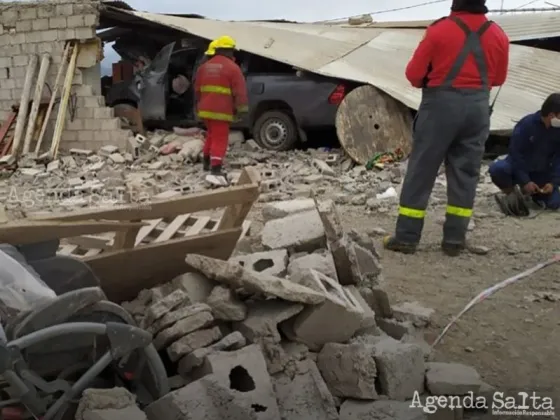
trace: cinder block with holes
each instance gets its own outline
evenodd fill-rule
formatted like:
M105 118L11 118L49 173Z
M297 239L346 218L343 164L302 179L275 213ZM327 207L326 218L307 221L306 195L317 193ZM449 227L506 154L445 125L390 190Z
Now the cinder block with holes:
M274 179L266 179L261 182L260 188L262 193L273 192L278 190L282 184L280 180Z
M230 259L230 261L238 263L245 268L254 271L279 277L283 277L286 273L289 259L288 252L284 249L279 249L281 250L268 251L238 256Z

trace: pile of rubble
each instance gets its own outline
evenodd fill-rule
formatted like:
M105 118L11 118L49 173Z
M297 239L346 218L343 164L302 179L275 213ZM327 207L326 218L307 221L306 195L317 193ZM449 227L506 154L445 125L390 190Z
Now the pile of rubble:
M9 209L25 211L71 211L79 208L141 202L206 190L205 177L199 162L203 142L201 133L195 130L185 130L178 133L157 132L146 138L138 137L128 139L131 145L128 151L119 150L116 146L105 146L98 151L75 149L47 165L23 159L19 163L19 170L0 185L0 193ZM259 169L262 178L260 202L271 202L309 197L313 194L325 198L331 198L338 204L364 207L377 213L392 213L397 203L398 191L406 169L406 163L379 164L370 170L357 165L340 150L313 149L278 152L262 149L252 140L245 141L240 133L232 133L227 160L228 172L234 183L244 167L253 166ZM434 206L446 204L446 184L443 175L436 182L431 202ZM497 192L486 176L479 185L479 197L489 196Z
M464 365L426 362L429 347L422 339L422 330L430 321L433 311L413 302L392 307L384 290L379 257L370 237L343 230L333 200L311 205L303 200L268 204L263 211L266 222L260 236L264 251L236 255L227 262L199 255L188 255L185 260L195 270L159 287L142 291L135 300L123 304L139 324L153 334L155 346L175 370L176 376L171 378L173 391L141 411L135 406L133 397L123 396L123 389L89 391L84 394L76 419L81 420L118 418L159 420L186 419L349 420L364 419L407 420L428 418L427 412L418 407L420 395L460 395L483 392L486 387L475 370ZM462 418L462 413L448 410L449 419Z

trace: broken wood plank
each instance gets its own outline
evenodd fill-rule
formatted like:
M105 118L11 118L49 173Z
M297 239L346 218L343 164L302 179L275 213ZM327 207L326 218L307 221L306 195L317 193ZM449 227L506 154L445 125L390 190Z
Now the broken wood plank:
M199 216L196 221L192 226L186 228L185 233L185 237L188 236L198 235L202 230L206 228L207 225L211 219L209 216Z
M242 223L253 206L254 202L248 200L248 202L237 204L233 204L226 208L218 224L217 230L228 229L236 227L240 227ZM238 186L247 185L253 185L259 188L260 180L260 173L253 167L246 167L241 173L237 184Z
M139 230L138 234L136 237L134 246L137 246L144 241L145 238L149 236L152 232L163 219L164 218L160 218L156 219L150 220L147 221L148 225L143 227Z
M14 245L21 245L78 236L88 234L96 234L111 231L121 231L140 226L144 226L144 223L137 223L117 221L93 221L91 220L66 222L57 220L47 221L27 221L10 222L0 225L0 242L7 243Z
M71 255L78 249L78 246L69 244L70 245L63 245L57 252L58 255L70 256Z
M154 243L158 243L172 239L176 235L178 231L190 217L190 214L184 214L176 217L163 231L155 240Z
M119 303L126 300L134 299L142 289L148 289L169 281L179 275L192 270L185 262L185 256L190 253L195 253L214 258L225 260L230 257L241 233L241 229L237 228L211 233L171 240L163 243L149 244L132 249L107 251L93 257L88 257L83 259L91 268L101 282L101 286L110 300Z
M101 253L102 251L101 249L97 249L94 248L90 249L85 253L83 257L92 257L97 255Z
M84 249L93 249L97 248L102 250L109 249L111 246L112 239L96 236L76 236L78 237L68 238L64 241L70 244L77 245Z

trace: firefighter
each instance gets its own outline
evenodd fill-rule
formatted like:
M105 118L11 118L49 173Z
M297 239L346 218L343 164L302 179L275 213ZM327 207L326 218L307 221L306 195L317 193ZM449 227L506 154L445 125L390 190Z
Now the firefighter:
M446 217L443 229L442 251L449 256L458 256L465 247L467 227L471 218L485 142L489 135L490 121L490 91L493 86L501 86L506 80L509 55L509 38L499 26L486 18L487 9L485 0L453 0L450 15L438 20L429 26L406 68L406 76L413 87L422 88L422 100L413 124L413 146L400 197L399 213L394 236L386 237L383 244L387 250L405 253L414 253L421 238L428 201L440 167L444 161L447 180L447 201Z
M235 40L228 36L222 36L214 41L215 54L198 68L195 79L195 92L197 103L197 116L204 121L207 129L207 135L203 150L203 164L204 170L210 170L210 174L205 179L210 183L217 186L227 186L229 183L223 167L224 159L228 145L229 129L232 122L241 118L248 110L248 102L246 84L242 71L235 62L234 53L236 45Z

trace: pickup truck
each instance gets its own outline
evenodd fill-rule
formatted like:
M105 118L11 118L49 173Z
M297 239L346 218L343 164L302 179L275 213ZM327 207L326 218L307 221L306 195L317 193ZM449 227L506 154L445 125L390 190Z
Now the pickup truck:
M306 131L334 127L336 111L347 93L356 86L349 82L301 72L285 64L240 51L236 55L236 59L246 77L249 100L249 112L244 119L233 124L232 128L242 130L264 148L278 151L289 150L299 141L306 141ZM171 80L181 74L191 81L203 56L201 48L178 48L175 42L165 46L144 69L136 73L133 80L113 85L106 96L106 101L109 106L130 106L139 107L146 126L193 126L202 124L195 116L194 95L192 87L182 94L176 94L173 90Z

